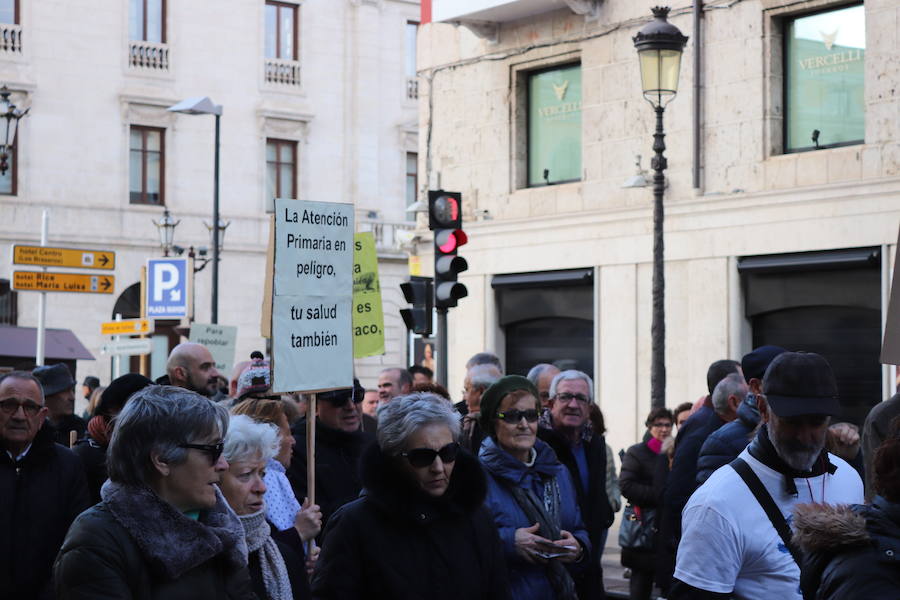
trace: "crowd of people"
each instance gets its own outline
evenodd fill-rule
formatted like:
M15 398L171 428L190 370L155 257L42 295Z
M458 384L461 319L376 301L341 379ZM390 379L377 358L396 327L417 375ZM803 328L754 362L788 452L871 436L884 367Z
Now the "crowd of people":
M900 598L900 393L875 407L862 427L835 421L841 412L835 379L827 360L816 354L763 346L736 360L717 360L707 369L707 394L695 402L650 410L643 439L621 451L619 472L590 375L542 362L523 375L505 373L497 355L482 351L467 361L461 396L454 399L425 366L383 369L374 390L354 386L316 394L314 423L307 423L307 396L272 392L270 364L259 351L236 366L229 381L221 377L207 347L185 342L172 349L164 376L155 381L131 372L103 385L91 376L81 386L89 411L81 417L74 414L76 382L64 363L5 373L0 383L0 597L14 600L75 599L438 599L593 600L605 598L602 557L617 512L623 511L617 539L633 599L801 598L807 600ZM307 435L315 430L314 459L308 454Z

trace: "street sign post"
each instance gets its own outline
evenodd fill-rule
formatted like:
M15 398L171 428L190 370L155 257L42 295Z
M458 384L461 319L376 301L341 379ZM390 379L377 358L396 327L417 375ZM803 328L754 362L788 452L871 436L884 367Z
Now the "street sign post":
M147 263L147 275L146 316L152 318L179 318L188 316L189 306L189 280L190 266L186 257L170 257L169 258L149 259Z
M147 354L152 351L152 340L148 338L138 338L136 339L123 339L105 344L101 347L101 354L120 355L134 355Z
M13 264L38 266L88 269L111 270L115 269L115 251L93 250L74 248L34 246L30 245L13 245Z
M109 294L114 293L115 275L99 275L53 272L13 271L13 289L21 291L60 292L92 293Z
M149 333L151 330L150 319L131 319L128 320L105 322L101 324L101 335L132 335Z

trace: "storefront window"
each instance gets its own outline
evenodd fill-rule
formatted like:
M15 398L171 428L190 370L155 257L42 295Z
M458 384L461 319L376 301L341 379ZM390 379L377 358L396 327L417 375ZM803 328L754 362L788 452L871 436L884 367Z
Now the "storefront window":
M539 186L581 180L581 114L582 102L581 65L570 65L533 73L528 78L528 186Z

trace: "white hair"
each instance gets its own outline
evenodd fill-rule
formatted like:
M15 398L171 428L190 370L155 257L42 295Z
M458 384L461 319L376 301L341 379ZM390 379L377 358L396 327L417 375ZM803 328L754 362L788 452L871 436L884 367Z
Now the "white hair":
M377 412L378 424L376 435L378 444L384 454L395 457L405 450L405 445L409 437L422 427L432 424L445 425L450 431L454 441L458 440L460 430L459 415L446 400L432 393L414 393L405 396L397 397L389 402L380 405Z
M258 458L266 462L278 454L280 447L279 430L274 424L255 421L247 415L235 415L230 418L228 430L224 440L224 448L223 455L228 462L250 460Z
M551 399L557 395L557 388L560 382L567 380L582 380L586 382L588 390L588 397L590 402L593 402L594 398L594 388L592 379L586 373L576 370L565 370L556 375L552 381L549 390L549 395Z
M730 373L717 384L712 394L711 401L714 409L717 414L728 413L728 397L735 396L742 400L745 398L748 390L746 381L740 373Z

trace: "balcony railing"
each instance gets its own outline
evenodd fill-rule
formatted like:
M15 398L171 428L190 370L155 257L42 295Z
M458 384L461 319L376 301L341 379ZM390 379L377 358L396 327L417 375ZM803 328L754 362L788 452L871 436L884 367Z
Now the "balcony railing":
M22 54L22 26L15 24L5 24L0 24L0 52L13 53Z
M374 235L377 253L381 255L388 254L398 255L410 248L413 240L416 224L412 222L390 222L379 220L358 220L358 229L362 232L371 231Z
M265 82L270 83L288 86L300 86L301 82L301 67L299 61L270 58L265 59Z
M132 40L129 45L129 63L132 68L145 69L151 71L169 71L169 48L167 44L146 41Z
M406 95L407 99L414 100L418 100L418 79L415 77L408 77L406 81Z

